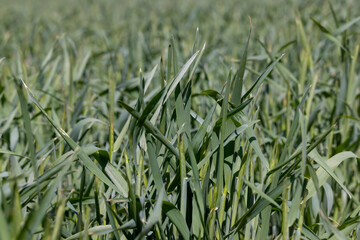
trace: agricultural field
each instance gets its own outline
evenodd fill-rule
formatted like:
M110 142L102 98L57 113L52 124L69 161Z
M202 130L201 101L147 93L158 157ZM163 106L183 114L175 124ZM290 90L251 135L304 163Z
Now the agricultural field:
M275 0L230 1L202 0L197 1L57 0L50 1L0 0L0 240L115 239L228 239L241 240L360 239L360 0L327 1Z

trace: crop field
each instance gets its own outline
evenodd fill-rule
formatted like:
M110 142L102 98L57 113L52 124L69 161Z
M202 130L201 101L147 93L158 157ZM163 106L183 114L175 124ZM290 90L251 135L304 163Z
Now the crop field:
M0 0L0 240L116 239L180 239L289 240L360 239L360 0L300 1L292 0L198 1L56 0L50 1Z

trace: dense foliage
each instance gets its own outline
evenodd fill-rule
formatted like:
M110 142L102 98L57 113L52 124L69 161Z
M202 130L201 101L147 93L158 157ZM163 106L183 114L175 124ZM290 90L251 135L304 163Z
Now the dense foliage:
M101 1L89 0L40 1L2 0L0 7L0 239L195 239L360 239L360 131L360 73L359 69L360 27L360 3L356 1L264 1L189 1Z

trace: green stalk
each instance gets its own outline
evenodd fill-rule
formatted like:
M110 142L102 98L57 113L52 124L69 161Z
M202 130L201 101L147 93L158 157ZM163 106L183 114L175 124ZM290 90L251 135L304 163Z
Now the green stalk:
M180 156L179 160L180 168L180 181L179 181L181 185L180 186L180 211L186 220L186 215L187 195L187 189L186 170L186 164L184 148L184 137L183 133L180 137L179 135L179 148Z
M114 115L115 95L115 81L112 73L109 70L109 117L110 127L109 132L110 130L109 139L109 154L110 162L114 161L113 160L114 144Z
M282 238L283 240L287 240L289 239L288 224L288 217L289 209L288 205L289 191L289 186L285 186L288 184L285 184L282 195ZM285 182L287 181L289 180L285 180Z

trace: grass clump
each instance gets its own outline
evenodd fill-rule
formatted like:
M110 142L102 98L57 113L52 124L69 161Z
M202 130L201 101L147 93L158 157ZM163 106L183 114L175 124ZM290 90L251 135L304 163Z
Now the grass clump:
M0 21L4 26L0 31L0 197L0 239L266 239L359 239L359 148L360 144L359 123L359 16L355 15L360 6L357 2L346 1L353 9L344 9L341 4L333 2L304 3L299 1L278 1L272 4L258 0L245 3L208 1L157 2L133 1L120 4L114 1L99 3L91 1L9 2L0 11ZM268 9L259 8L260 3Z

